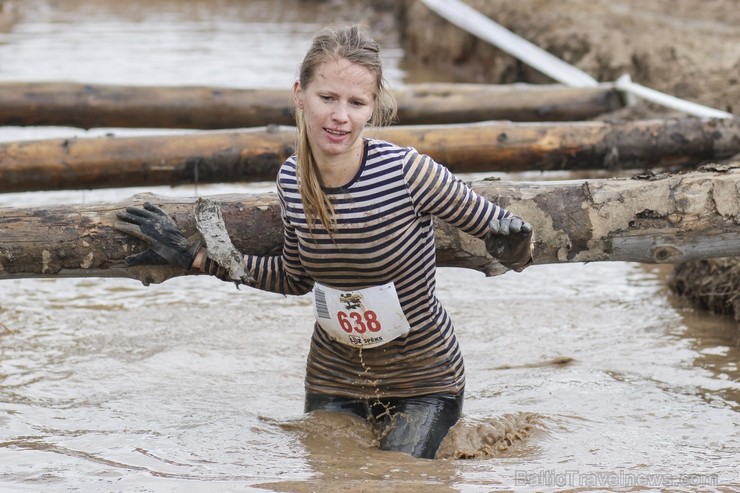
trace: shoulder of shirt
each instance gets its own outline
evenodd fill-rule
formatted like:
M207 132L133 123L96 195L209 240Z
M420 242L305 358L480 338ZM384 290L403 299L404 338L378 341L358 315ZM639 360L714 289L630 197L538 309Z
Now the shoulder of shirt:
M372 158L376 155L386 155L395 154L401 157L405 160L411 155L418 154L418 152L415 148L402 146L381 139L371 138L366 138L367 146L368 158Z
M283 162L278 170L278 176L281 177L286 176L295 177L297 169L297 162L296 157L297 156L293 155L288 158Z
M282 163L280 167L280 171L286 170L290 170L295 171L297 167L297 156L294 154L289 157Z
M297 187L297 168L296 157L294 154L283 162L277 172L277 185L279 189L293 188Z

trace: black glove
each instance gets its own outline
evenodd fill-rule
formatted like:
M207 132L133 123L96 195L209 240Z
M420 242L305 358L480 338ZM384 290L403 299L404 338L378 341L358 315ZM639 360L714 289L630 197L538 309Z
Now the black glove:
M502 219L493 219L489 224L490 229L485 239L487 251L504 266L519 272L532 263L531 241L532 235L532 225L515 216L509 216Z
M126 258L126 263L131 266L135 265L168 264L188 269L190 268L200 247L201 242L195 242L190 245L173 219L162 209L150 203L146 202L143 209L136 207L127 207L125 212L118 212L117 217L122 220L114 223L113 228L117 230L139 239L148 245L149 249Z

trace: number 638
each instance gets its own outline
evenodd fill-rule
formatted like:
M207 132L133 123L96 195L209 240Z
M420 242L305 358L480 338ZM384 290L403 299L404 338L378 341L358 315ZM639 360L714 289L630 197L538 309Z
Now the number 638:
M354 331L361 334L369 330L371 332L378 332L381 328L381 324L375 312L371 310L367 310L362 313L354 311L347 313L341 310L336 314L341 327L345 332L350 333Z

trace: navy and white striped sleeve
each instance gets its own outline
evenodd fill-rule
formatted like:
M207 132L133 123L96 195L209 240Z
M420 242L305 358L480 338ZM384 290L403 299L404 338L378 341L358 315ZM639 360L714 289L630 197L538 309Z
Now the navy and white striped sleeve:
M288 295L300 295L308 293L312 290L314 282L306 273L300 261L297 238L293 227L287 217L285 195L279 176L277 186L284 232L283 239L282 255L244 255L245 264L254 281L246 283L250 286L267 291L275 292ZM208 258L205 262L205 272L225 281L230 281L228 270Z
M479 195L442 165L427 156L410 149L404 161L404 172L407 185L417 213L433 215L446 222L475 237L484 238L489 228L489 223L493 218L500 219L512 215L509 211L498 206Z
M301 263L299 254L298 241L295 231L287 217L285 195L279 176L277 186L284 232L282 254L278 256L254 255L246 255L245 259L249 270L255 279L253 286L263 290L275 292L283 294L298 295L306 294L312 290L314 282L306 273Z

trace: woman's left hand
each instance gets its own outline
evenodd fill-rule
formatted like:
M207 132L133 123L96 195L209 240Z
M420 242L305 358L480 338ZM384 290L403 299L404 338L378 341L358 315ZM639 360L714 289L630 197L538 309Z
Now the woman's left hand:
M485 239L487 251L503 265L508 268L519 272L532 263L532 246L531 241L533 230L531 224L516 216L509 216L502 219L493 219L489 224L489 231Z
M510 235L517 235L517 234L531 237L532 227L529 223L516 216L509 216L499 220L493 219L489 224L491 233L505 236Z

